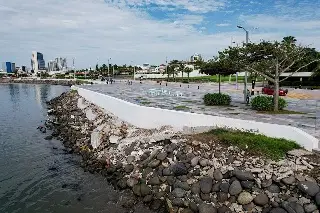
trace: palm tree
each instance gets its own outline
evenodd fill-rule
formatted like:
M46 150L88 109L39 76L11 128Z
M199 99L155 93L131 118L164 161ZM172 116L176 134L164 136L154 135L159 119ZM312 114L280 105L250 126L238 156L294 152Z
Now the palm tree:
M103 64L101 68L103 74L104 76L107 69L107 65L105 64Z
M185 67L184 70L185 73L187 73L188 81L189 84L189 76L192 71L193 73L193 68L187 67Z
M295 44L297 41L297 39L293 36L287 36L283 38L282 42L283 44L287 44L288 46L295 45Z

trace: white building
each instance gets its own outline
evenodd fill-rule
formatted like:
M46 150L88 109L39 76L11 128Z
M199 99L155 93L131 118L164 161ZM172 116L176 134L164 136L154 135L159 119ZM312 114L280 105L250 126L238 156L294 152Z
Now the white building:
M50 75L55 74L62 73L66 73L68 69L67 64L67 60L66 58L58 57L59 58L55 58L55 59L48 62L48 71Z
M45 66L45 62L43 56L43 54L39 52L35 51L32 51L31 65L31 69L33 70L35 74L39 72L40 71L44 71L46 70Z

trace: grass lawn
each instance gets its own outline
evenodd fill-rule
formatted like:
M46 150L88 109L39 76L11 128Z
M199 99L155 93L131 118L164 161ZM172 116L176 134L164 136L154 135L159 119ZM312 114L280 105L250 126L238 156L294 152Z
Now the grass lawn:
M222 129L215 129L203 134L210 135L217 138L219 142L225 143L228 145L233 145L245 150L252 154L257 155L261 155L270 158L274 160L278 160L284 157L288 151L295 149L302 148L298 144L293 141L291 141L284 139L273 138L269 137L259 134L237 131Z
M218 82L219 78L218 76L214 75L212 76L208 76L190 77L189 80L191 82ZM236 82L236 76L231 76L231 80L229 77L230 76L220 76L221 82L229 82L229 78L231 81L232 82ZM183 80L181 76L177 76L175 79L177 83L178 82L187 81L187 77L185 76L184 76ZM243 83L244 81L244 76L238 76L238 81L239 83ZM175 80L171 77L170 76L169 81L173 81ZM257 81L258 82L263 80L262 78L258 78ZM251 80L249 76L248 78L248 82L251 82Z
M191 109L189 107L182 105L178 105L180 106L176 106L172 109L179 110L184 110Z

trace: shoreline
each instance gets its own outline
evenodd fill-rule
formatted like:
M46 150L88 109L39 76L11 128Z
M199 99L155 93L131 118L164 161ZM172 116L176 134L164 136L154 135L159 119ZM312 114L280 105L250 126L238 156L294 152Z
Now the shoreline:
M79 80L73 80L63 79L59 80L55 79L0 79L0 84L41 84L56 85L67 86L80 85L88 82L85 81Z
M127 201L126 206L130 208L140 201L149 206L151 210L159 212L178 212L189 213L196 212L205 213L216 212L220 213L227 212L287 212L294 207L299 212L308 212L316 213L320 200L320 174L316 172L319 168L320 161L307 151L293 151L284 159L277 162L258 156L253 156L246 151L216 141L212 138L206 138L201 135L185 135L173 132L171 127L165 126L159 129L140 129L120 120L116 117L92 104L87 102L73 90L49 101L49 119L46 123L47 128L53 131L51 135L46 137L49 141L54 137L63 142L69 153L81 155L83 159L81 165L86 171L103 175L117 190L126 190L131 192L132 198Z

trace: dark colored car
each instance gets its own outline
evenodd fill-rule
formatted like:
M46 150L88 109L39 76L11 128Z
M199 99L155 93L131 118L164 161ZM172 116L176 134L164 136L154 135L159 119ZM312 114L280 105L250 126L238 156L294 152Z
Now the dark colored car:
M269 86L266 86L262 88L262 94L273 95L274 93L274 88ZM288 90L279 89L279 96L286 96L288 92Z

